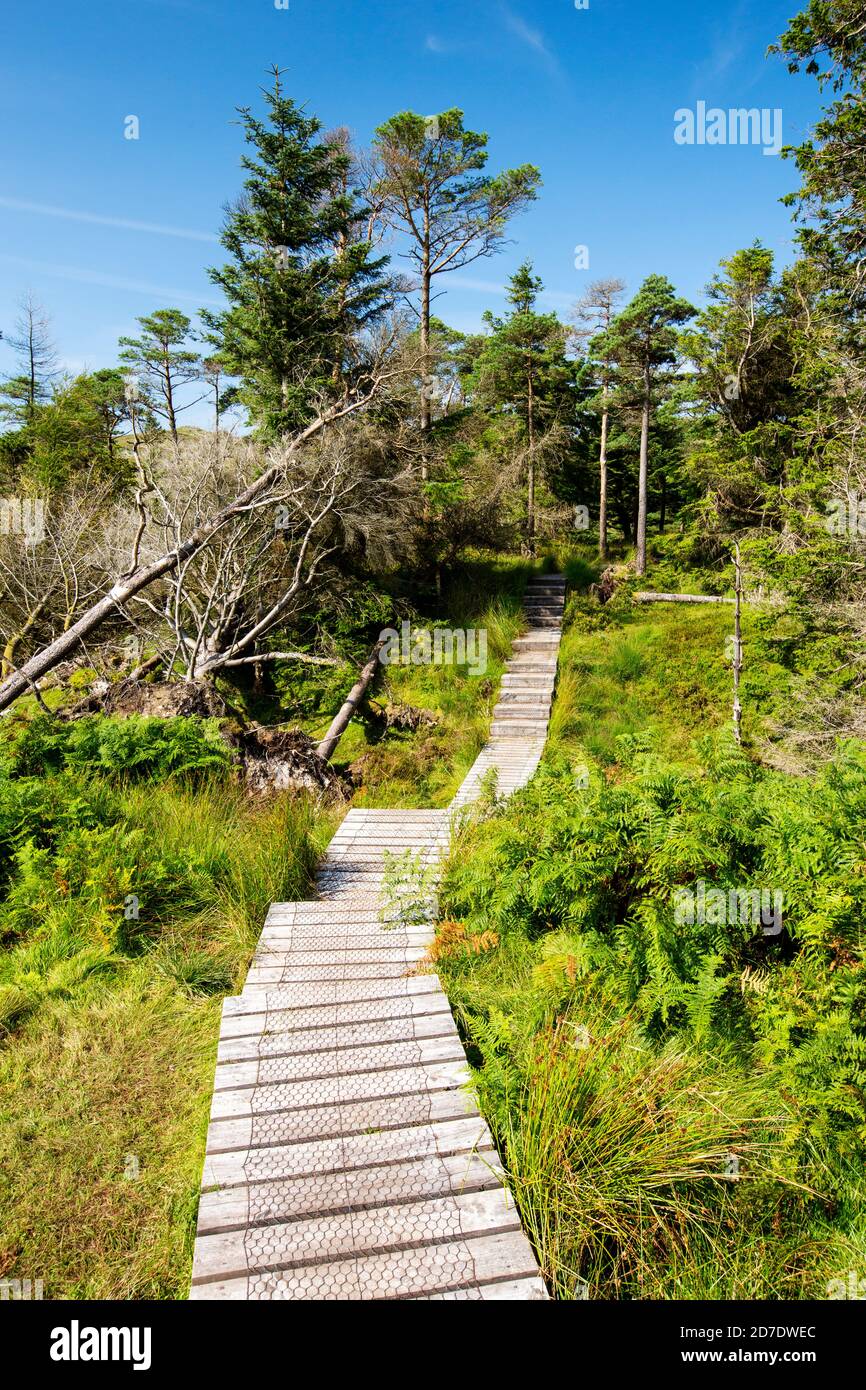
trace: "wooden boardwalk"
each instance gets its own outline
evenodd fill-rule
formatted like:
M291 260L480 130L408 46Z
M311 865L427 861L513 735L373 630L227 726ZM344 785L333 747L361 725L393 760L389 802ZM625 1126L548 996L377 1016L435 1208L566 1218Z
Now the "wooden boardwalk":
M448 846L454 812L474 800L485 774L495 768L499 794L509 794L530 780L542 756L556 671L565 580L555 576L531 581L524 600L529 632L515 643L487 742L448 810L350 810L335 836L317 876L315 900L272 905L243 992L224 1003L198 1220L191 1293L192 1299L501 1299L530 1300L548 1297L534 1256L506 1187L490 1133L466 1085L470 1073L448 1002L435 973L416 973L432 940L433 926L383 926L380 916L384 854L410 850L434 866Z

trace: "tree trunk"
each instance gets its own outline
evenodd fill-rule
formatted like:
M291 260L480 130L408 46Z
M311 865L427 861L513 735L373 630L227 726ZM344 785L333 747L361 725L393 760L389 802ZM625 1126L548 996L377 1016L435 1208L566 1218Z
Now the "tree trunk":
M173 386L170 366L168 360L168 348L166 348L166 357L164 363L165 396L169 428L175 448L178 444L178 434L176 416L173 395Z
M431 286L429 234L428 221L425 214L425 238L422 263L420 336L422 359L421 428L422 437L421 446L421 483L425 485L429 478L428 449L428 436L432 426L432 408L430 396L430 342ZM425 488L423 504L423 516L425 520L429 517L429 500Z
M527 424L529 449L528 470L527 511L527 536L530 553L534 552L535 528L535 505L536 479L534 445L535 441L534 400L533 378L530 371L527 383L528 392L527 397Z
M598 552L601 559L606 559L608 542L607 531L607 443L609 423L609 411L606 402L602 411L601 427L601 436L599 462L600 475L599 508L599 545ZM605 398L607 393L605 387Z
M740 676L742 668L741 614L742 594L742 578L739 543L735 543L735 628L733 662L733 721L734 737L738 746L742 744L741 722L742 716L742 708L740 700Z
M421 432L426 435L432 427L432 410L430 396L430 329L431 307L431 284L429 234L428 218L425 212L424 242L422 256L420 337L423 379L421 409ZM422 481L426 482L428 475L426 449L422 456Z
M15 658L18 647L41 616L45 609L47 600L43 599L37 605L28 615L21 628L10 636L3 651L2 662L0 669L0 675L4 679L11 674L14 669Z
M636 575L642 576L646 569L647 486L648 472L648 452L650 405L650 391L648 373L645 373L645 391L641 419L640 460L639 471L637 531L636 538Z
M37 390L35 347L32 324L28 344L29 358L29 407L27 417L28 423L32 423L35 413Z
M326 761L330 760L344 732L357 710L378 669L380 652L384 644L384 639L380 639L373 648L364 667L337 715L332 722L324 738L317 747L317 754Z
M735 600L728 597L640 591L632 595L634 602L641 603L669 602L691 604L695 603L706 604L734 604Z

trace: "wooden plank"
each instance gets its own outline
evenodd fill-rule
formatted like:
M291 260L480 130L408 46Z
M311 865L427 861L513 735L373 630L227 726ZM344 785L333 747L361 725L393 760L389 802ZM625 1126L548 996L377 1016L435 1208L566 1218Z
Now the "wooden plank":
M283 1272L259 1274L194 1286L191 1296L197 1299L220 1298L260 1300L373 1300L414 1298L453 1289L472 1288L507 1274L512 1279L533 1277L538 1269L527 1239L517 1230L497 1234L319 1264Z
M249 1184L317 1173L337 1172L427 1156L474 1152L492 1147L492 1142L485 1122L478 1115L470 1117L378 1133L344 1136L331 1140L321 1140L208 1155L205 1160L202 1183L203 1189Z
M202 1194L199 1207L198 1235L243 1228L259 1220L286 1221L316 1214L320 1216L393 1202L422 1200L439 1195L469 1192L502 1185L502 1170L494 1149L471 1154L433 1155L335 1173L313 1174L255 1185L226 1187Z
M498 1187L465 1194L441 1196L417 1202L380 1206L286 1223L278 1223L201 1237L196 1243L193 1283L208 1282L270 1271L285 1271L294 1268L415 1245L429 1245L456 1241L498 1232L519 1230L519 1217L505 1189Z
M447 1090L465 1086L470 1081L470 1072L463 1053L459 1059L410 1067L339 1075L328 1077L214 1091L211 1109L211 1120L281 1112Z
M388 1070L454 1060L463 1056L462 1047L456 1033L453 1039L433 1039L382 1044L359 1048L270 1057L255 1061L217 1063L214 1084L216 1090L241 1089L245 1087L318 1078L324 1080L333 1076L346 1076L359 1072Z
M458 1038L456 1026L451 1015L440 1014L426 1017L381 1020L374 1023L366 1023L314 1030L264 1032L257 1036L221 1040L218 1047L218 1062L232 1062L277 1055L284 1056L296 1053L307 1054L382 1045L395 1042L407 1042L440 1037Z
M221 1026L220 1039L253 1036L271 1029L303 1031L391 1019L428 1017L444 1015L451 1019L450 1005L443 991L437 990L425 994L322 1005L298 1009L268 1009L245 1013L224 1011ZM435 981L435 976L422 977Z
M342 946L320 951L292 949L286 950L277 946L264 945L256 952L251 969L285 966L295 967L333 965L342 962L354 966L401 963L405 966L415 965L424 960L428 953L425 946L407 947L392 945L383 934L383 939L370 949L357 946Z
M283 985L245 986L241 995L228 997L224 1002L223 1012L240 1014L264 1008L291 1009L407 997L441 992L441 984L433 973L409 975L392 979L303 982Z
M383 961L375 964L354 964L346 959L335 964L314 966L295 965L289 957L284 964L279 966L260 966L254 963L251 967L245 989L252 986L267 986L271 988L280 985L326 982L337 982L344 983L379 980L384 981L404 978L413 966L402 961L392 962Z
M369 950L375 948L425 949L430 944L434 934L431 928L406 930L399 926L379 922L374 934L370 931L369 924L364 924L359 928L334 928L332 924L312 928L275 925L264 929L260 938L260 946L268 951L317 950L332 947L341 950Z
M436 1123L477 1113L474 1101L467 1089L457 1087L448 1090L418 1092L336 1105L322 1105L230 1119L212 1119L208 1133L207 1152L217 1153L271 1146Z

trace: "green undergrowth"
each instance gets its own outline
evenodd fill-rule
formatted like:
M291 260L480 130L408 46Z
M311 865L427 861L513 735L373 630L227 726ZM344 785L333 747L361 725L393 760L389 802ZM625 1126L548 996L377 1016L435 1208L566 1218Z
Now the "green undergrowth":
M74 729L32 724L5 743L0 792L0 870L4 891L0 922L0 1277L42 1278L45 1298L183 1298L186 1294L222 997L240 989L270 901L302 898L339 816L303 796L255 804L227 776L208 727L185 721L101 721Z
M0 1203L0 1277L42 1279L45 1298L181 1298L186 1297L222 998L241 987L270 902L307 897L315 867L347 807L301 795L254 802L233 778L231 754L214 720L90 716L67 723L23 700L4 724L0 746ZM439 717L435 728L407 734L385 733L372 721L353 724L339 752L343 766L354 765L360 805L447 804L483 742L504 660L521 623L520 599L531 564L480 559L447 586L438 609L450 625L485 629L488 667L476 676L458 667L389 668L374 697L429 709ZM429 626L438 620L432 612L413 621Z
M599 607L577 596L569 605L569 626L562 641L556 702L551 719L550 736L552 744L566 752L584 752L607 767L617 763L623 740L635 740L678 758L691 759L694 740L702 731L719 730L730 723L733 697L730 661L726 659L726 641L733 626L729 612L714 607L640 608L625 621L600 620ZM745 738L752 736L755 719L754 707L746 701ZM748 642L749 624L746 620L743 631Z
M571 600L546 760L530 786L502 805L489 788L453 846L443 885L436 959L468 1046L480 1099L506 1160L519 1209L555 1295L563 1299L825 1299L833 1281L866 1270L866 947L862 927L866 895L866 746L849 739L811 776L796 776L767 765L761 755L768 742L760 669L743 689L745 747L737 749L730 734L731 674L724 651L733 616L728 608L637 607L626 592L601 609L578 592ZM711 909L703 923L677 916L678 892L711 889L781 893L780 932ZM795 659L775 666L773 698L782 701L796 679ZM759 616L745 615L746 650L760 644Z

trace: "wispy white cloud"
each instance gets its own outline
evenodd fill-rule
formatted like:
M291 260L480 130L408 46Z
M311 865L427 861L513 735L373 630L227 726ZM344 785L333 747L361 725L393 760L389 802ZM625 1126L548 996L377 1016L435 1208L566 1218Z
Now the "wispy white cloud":
M141 294L171 302L186 301L201 305L223 306L223 300L186 290L153 284L149 282L92 271L85 268L28 259L0 253L0 263L7 264L33 273L85 284L91 284Z
M737 66L736 83L738 90L749 89L766 71L760 36L756 30L748 0L741 0L725 15L724 22L715 26L712 41L705 56L693 69L695 86L704 91L707 84L725 80L733 67Z
M144 233L212 243L216 243L219 239L215 234L179 227L65 208L13 198L0 196L0 206L15 211Z
M536 53L552 71L559 72L559 64L555 55L550 49L541 31L530 26L522 17L512 10L506 5L502 5L502 13L506 28L513 35L524 45Z

